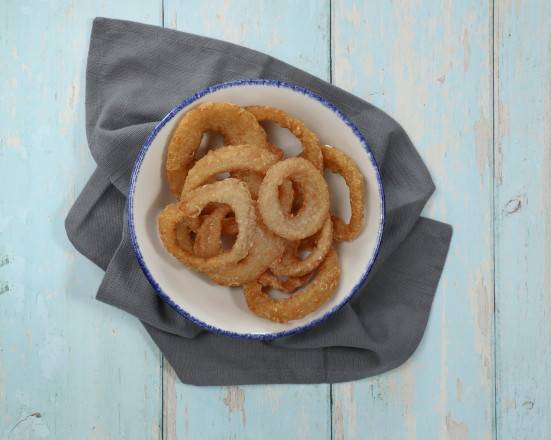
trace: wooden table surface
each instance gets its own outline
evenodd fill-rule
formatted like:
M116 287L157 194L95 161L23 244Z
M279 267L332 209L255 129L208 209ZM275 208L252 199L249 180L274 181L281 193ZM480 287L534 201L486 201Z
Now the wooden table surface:
M547 0L506 1L494 0L327 1L253 1L146 0L102 1L51 0L31 1L1 0L0 13L0 439L482 439L551 439L551 2ZM84 134L84 76L91 21L96 16L130 19L223 39L269 53L367 99L397 118L408 132L431 170L438 189L426 208L426 215L454 224L455 235L424 339L410 361L392 372L357 382L333 385L208 387L202 388L181 384L135 318L93 299L103 273L73 249L64 234L63 219L94 167Z

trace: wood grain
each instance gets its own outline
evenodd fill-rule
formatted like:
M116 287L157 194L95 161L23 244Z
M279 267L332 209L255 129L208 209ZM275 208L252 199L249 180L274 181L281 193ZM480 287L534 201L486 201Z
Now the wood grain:
M166 438L191 439L202 438L223 439L330 439L330 385L272 386L242 386L215 388L200 388L184 385L169 379L168 394L169 398L165 398L165 430ZM297 3L289 0L276 2L248 0L229 1L185 1L165 0L164 16L166 26L184 31L226 40L268 53L325 79L329 79L329 1L301 1L299 9ZM165 376L171 372L165 369Z
M427 332L418 350L405 365L385 375L349 384L333 386L333 439L436 439L492 438L494 405L492 314L493 295L492 124L492 59L491 4L487 1L442 2L436 1L385 2L335 1L333 20L333 73L335 83L379 106L401 122L427 163L438 188L425 212L428 216L452 223L455 227L452 245L445 270L434 303Z
M495 50L495 131L496 153L496 279L497 431L499 439L536 439L551 438L551 402L551 217L551 2L544 0L527 2L496 1Z
M0 210L0 439L159 439L161 430L161 361L159 352L135 318L93 299L103 273L76 251L66 238L63 222L67 212L92 171L93 162L87 147L84 130L84 73L92 18L98 14L156 23L160 21L160 2L130 1L96 3L67 1L45 2L3 1L0 10L0 173L2 185Z

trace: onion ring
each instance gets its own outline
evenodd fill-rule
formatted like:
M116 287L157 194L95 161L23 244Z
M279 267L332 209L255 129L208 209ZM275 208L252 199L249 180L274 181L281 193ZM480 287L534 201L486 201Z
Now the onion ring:
M179 205L173 204L167 206L161 213L159 220L159 229L161 240L169 252L186 265L200 271L217 270L246 257L253 243L256 222L256 218L250 195L244 183L234 179L226 179L226 180L207 185L199 188L186 195L186 198L179 202ZM230 206L234 212L238 228L237 238L231 250L209 258L200 257L193 254L179 246L176 234L177 226L187 217L197 217L205 205L211 202L224 203Z
M285 249L285 240L279 237L270 231L259 221L256 227L256 231L252 246L247 257L236 263L227 266L220 270L206 272L216 284L226 286L238 286L256 280L261 274L265 272L273 261L279 258Z
M167 251L185 265L193 269L198 270L205 260L196 261L192 251L191 236L190 238L191 231L184 221L185 217L176 204L168 204L160 213L158 220L159 235L163 244Z
M231 212L231 208L227 205L222 205L214 209L214 211L206 216L197 230L195 241L193 245L193 252L198 256L208 258L217 255L222 251L221 240L223 225L223 219Z
M194 244L192 237L193 232L185 221L177 223L175 230L175 240L177 245L185 251L192 253Z
M224 253L212 258L205 258L194 255L192 247L188 245L191 241L191 231L184 222L185 216L176 204L168 204L161 212L158 220L159 234L162 242L167 251L185 265L195 270L199 271L214 270L218 267L224 267L230 263L224 261L220 262L220 258L230 253Z
M322 174L308 161L302 158L290 158L275 164L268 170L259 190L258 204L260 213L266 226L281 237L291 240L298 240L312 235L321 229L328 215L329 209L329 194L327 184ZM298 213L290 217L282 208L278 195L278 189L287 178L299 183L304 202Z
M282 208L284 212L289 213L292 207L294 192L291 180L285 180L279 189L279 195ZM221 218L221 223L222 233L226 235L236 235L238 230L235 218L231 211ZM263 176L255 174L243 172L244 180L252 196L253 200L256 198L254 193L258 194L258 190ZM197 218L186 218L185 221L190 229L197 234L202 224L207 220L211 213L210 212ZM254 179L258 178L261 181L252 183L254 180L249 178L254 175ZM204 238L196 237L200 242L204 243ZM236 178L240 172L236 172L235 174ZM205 250L199 250L199 253L203 253ZM213 247L210 252L215 252ZM212 212L216 212L216 206ZM216 223L219 220L211 220ZM196 246L203 246L203 243ZM216 215L221 217L221 214ZM198 249L195 250L196 254Z
M289 115L282 110L268 106L251 106L245 108L256 117L258 122L266 121L270 121L274 122L283 128L287 129L301 141L303 149L301 156L310 161L320 171L323 167L323 160L320 143L318 138L311 130L306 127L302 121Z
M308 274L317 268L324 259L331 248L333 240L333 224L330 218L328 218L321 230L314 239L315 245L311 253L304 259L299 258L297 254L300 246L300 242L291 242L282 257L274 262L270 267L271 271L276 275L280 276L299 277Z
M285 249L286 244L285 240L272 233L258 220L256 227L253 244L247 256L239 262L229 265L219 270L206 272L215 283L226 286L235 286L250 282L258 278L277 259L281 256ZM198 230L195 242L194 251L201 256L213 256L219 254L222 250L223 217L229 213L229 207L222 206L207 216Z
M264 176L256 173L242 172L236 172L231 175L245 182L251 194L252 199L255 200L258 198L258 192ZM285 180L279 189L279 195L283 210L288 213L291 208L294 200L295 194L291 180Z
M258 278L258 282L264 287L272 288L280 291L286 293L292 293L305 284L309 280L311 273L300 277L290 277L285 280L281 280L270 271L266 271Z
M321 264L315 277L307 286L286 299L274 299L262 290L262 285L257 281L252 282L244 285L244 292L246 301L249 308L252 312L260 316L276 322L285 323L291 320L299 319L314 311L327 301L336 290L340 276L340 270L338 257L335 250L331 249L326 258Z
M323 146L322 149L325 169L326 168L333 172L341 175L344 179L349 189L349 194L351 210L351 216L348 224L338 217L334 215L332 216L334 225L334 238L338 241L350 241L356 238L360 233L364 225L365 195L364 178L358 167L352 159L339 149L333 147Z
M259 174L261 173L256 173L244 171L236 171L231 174L232 176L241 180L246 183L249 190L251 194L252 199L255 200L258 198L258 192L265 173Z
M222 134L226 144L248 144L255 145L261 148L268 148L267 135L254 116L242 108L234 104L206 102L198 105L184 114L177 126L169 142L165 167L170 191L179 198L189 169L201 142L203 134L208 131L218 132Z
M234 171L230 175L244 181L247 185L252 196L253 200L256 200L258 195L258 190L263 179L264 173L260 173L244 171ZM284 152L276 146L272 144L268 144L268 149L278 157L278 161L282 159L284 155Z
M188 172L183 188L183 193L189 192L209 181L210 178L220 173L238 171L245 171L263 174L274 164L280 160L278 156L268 150L250 145L232 145L209 151L205 156L198 160Z

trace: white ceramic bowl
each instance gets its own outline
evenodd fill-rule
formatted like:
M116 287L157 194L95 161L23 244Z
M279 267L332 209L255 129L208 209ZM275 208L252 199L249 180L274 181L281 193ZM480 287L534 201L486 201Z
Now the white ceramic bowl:
M270 80L240 80L209 87L188 98L168 114L152 132L141 149L133 170L129 194L129 231L136 256L146 276L162 298L179 313L199 325L215 332L231 336L256 339L271 339L303 331L323 321L347 303L366 279L377 255L384 225L384 195L379 171L373 156L363 136L351 121L333 105L312 92L296 85ZM171 133L180 118L188 110L204 101L231 102L242 106L253 105L269 105L279 108L300 119L319 136L321 142L342 149L355 160L366 178L366 217L365 228L359 237L352 242L339 243L337 247L341 268L341 278L338 288L329 301L316 311L302 319L280 324L258 317L248 310L241 288L226 288L215 285L208 278L186 268L165 250L158 235L157 222L158 215L165 205L173 201L164 176L164 163L166 147ZM326 173L330 186L332 209L345 218L349 216L348 190L341 178L330 173ZM275 126L268 126L269 138L289 154L300 152L300 142L287 131Z

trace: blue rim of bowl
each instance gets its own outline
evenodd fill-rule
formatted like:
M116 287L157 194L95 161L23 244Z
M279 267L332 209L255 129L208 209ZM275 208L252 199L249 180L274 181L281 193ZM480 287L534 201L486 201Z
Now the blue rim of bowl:
M365 282L379 253L382 239L385 221L385 197L380 170L370 147L366 140L356 125L341 111L334 105L319 95L303 87L284 81L265 79L246 79L226 82L207 87L188 97L166 115L152 131L141 148L134 165L131 176L128 198L128 226L132 247L142 271L161 299L178 313L195 324L214 333L235 338L259 340L272 340L278 338L287 337L310 329L320 324L336 313L349 302ZM378 184L380 206L381 212L376 246L371 258L364 272L356 284L342 301L322 316L306 324L292 329L274 333L240 333L221 329L207 323L195 317L178 305L160 286L151 273L145 262L139 246L135 230L134 219L134 196L137 180L142 163L150 146L161 129L184 108L201 98L216 91L237 86L270 86L289 89L302 94L317 101L335 113L353 132L364 148L375 170Z

